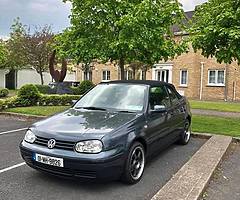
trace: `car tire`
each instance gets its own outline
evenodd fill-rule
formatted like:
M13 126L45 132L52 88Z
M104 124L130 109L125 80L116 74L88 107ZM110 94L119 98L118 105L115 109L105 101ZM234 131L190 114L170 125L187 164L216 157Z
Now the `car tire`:
M134 142L132 146L130 148L125 165L122 177L121 176L121 180L125 183L130 184L135 184L141 180L144 171L146 159L145 158L145 150L143 145L139 142Z
M184 127L184 129L182 133L178 142L179 144L184 145L188 144L190 140L191 136L191 124L189 120L186 120Z

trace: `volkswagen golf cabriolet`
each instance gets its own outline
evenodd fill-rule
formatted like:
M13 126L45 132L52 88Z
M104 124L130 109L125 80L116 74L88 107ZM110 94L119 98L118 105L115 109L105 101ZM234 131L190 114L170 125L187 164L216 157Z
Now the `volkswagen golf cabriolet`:
M59 176L64 177L87 179L100 179L109 180L120 179L125 182L131 184L137 183L142 177L147 159L152 155L157 153L175 142L185 145L189 142L191 131L191 116L189 104L185 97L180 95L172 84L156 81L113 81L105 83L101 83L82 96L70 109L66 111L34 124L27 130L24 138L20 145L21 154L26 163L31 167L40 171Z

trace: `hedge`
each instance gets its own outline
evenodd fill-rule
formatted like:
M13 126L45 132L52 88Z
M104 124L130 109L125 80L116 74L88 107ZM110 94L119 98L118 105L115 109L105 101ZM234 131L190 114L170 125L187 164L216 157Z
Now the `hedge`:
M34 102L34 105L53 106L64 106L71 105L73 100L77 100L82 96L78 95L45 95L41 94L39 97L38 101ZM26 101L23 100L23 99L16 96L14 97L13 97L5 99L0 99L0 110L3 110L7 108L20 107L25 107L29 105L26 105Z
M58 106L56 105L61 105L63 106L67 105L71 105L73 100L77 100L82 96L78 95L41 95L40 99L38 103L40 104L38 105L46 105L46 106L51 105Z

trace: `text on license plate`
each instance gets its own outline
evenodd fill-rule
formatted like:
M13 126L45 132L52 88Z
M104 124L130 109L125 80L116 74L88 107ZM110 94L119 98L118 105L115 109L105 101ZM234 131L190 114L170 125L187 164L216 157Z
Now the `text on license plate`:
M63 160L62 158L59 158L47 156L39 154L36 153L34 159L37 162L43 163L48 165L60 167L64 167Z

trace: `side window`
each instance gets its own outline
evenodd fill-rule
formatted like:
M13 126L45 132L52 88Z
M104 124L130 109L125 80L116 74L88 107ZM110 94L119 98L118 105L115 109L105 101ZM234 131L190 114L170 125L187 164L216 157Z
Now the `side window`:
M173 104L173 105L177 104L179 99L176 93L171 87L167 86L166 87L166 88L168 92L170 98Z
M171 106L171 104L168 93L167 92L164 87L151 87L150 90L150 95L149 99L150 107L153 111L155 105L163 105L167 108Z

